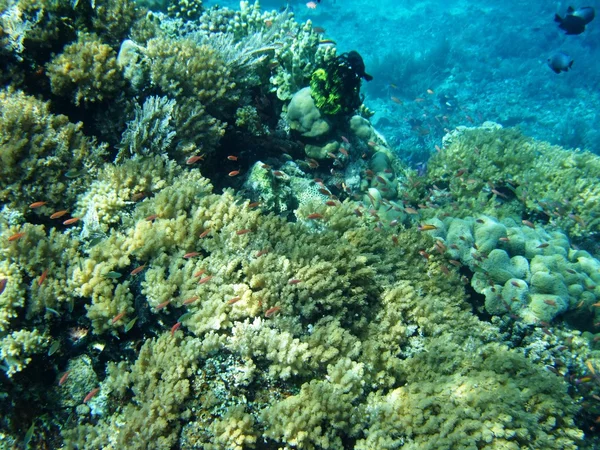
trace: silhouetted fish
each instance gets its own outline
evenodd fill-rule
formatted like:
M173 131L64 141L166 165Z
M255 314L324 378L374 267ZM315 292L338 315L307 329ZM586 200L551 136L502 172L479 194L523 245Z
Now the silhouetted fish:
M571 68L573 63L573 59L568 55L562 52L557 52L547 60L548 66L557 74L563 71L567 72Z
M565 31L567 35L577 35L583 33L585 30L585 26L593 20L595 16L595 11L593 7L583 7L575 9L569 5L566 14L564 18L557 14L555 14L554 22L559 23L559 28Z

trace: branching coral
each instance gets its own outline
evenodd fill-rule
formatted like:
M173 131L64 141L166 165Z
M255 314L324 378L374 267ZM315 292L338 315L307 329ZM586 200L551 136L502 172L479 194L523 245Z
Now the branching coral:
M47 71L54 94L70 97L76 105L103 102L115 97L123 86L123 78L117 63L116 54L112 48L104 43L95 35L84 33L80 33L76 42L66 46L63 52L54 58L47 66Z
M104 153L104 147L96 147L92 141L84 136L81 130L82 125L70 123L65 116L51 114L48 104L26 95L22 91L0 91L0 173L0 200L14 207L22 208L34 201L45 201L57 209L63 209L70 206L90 177L89 171L99 164ZM48 208L43 208L41 212L48 212Z

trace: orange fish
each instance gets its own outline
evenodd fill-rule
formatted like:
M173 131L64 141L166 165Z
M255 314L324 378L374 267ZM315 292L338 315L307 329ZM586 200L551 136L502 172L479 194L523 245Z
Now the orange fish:
M206 269L202 269L193 274L193 277L197 278L198 277L199 277L206 272Z
M331 200L324 203L328 206L334 207L332 206L337 206L337 203L334 201Z
M189 259L197 256L201 254L200 253L195 251L194 252L190 252L183 255L184 260L185 259Z
M268 253L268 250L267 249L263 249L263 250L258 251L255 256L257 258L264 255Z
M143 192L138 192L140 193L134 193L131 197L131 201L136 202L146 197L147 194Z
M131 271L130 274L132 276L134 276L141 272L146 266L146 264L142 264L144 265L139 266Z
M428 260L430 256L428 253L423 250L420 250L418 253L424 258Z
M11 242L20 239L26 235L26 233L24 232L18 232L20 233L16 233L8 237L8 241Z
M86 395L83 400L83 403L87 403L89 401L99 392L100 388L95 388Z
M199 299L199 297L198 296L194 296L185 300L182 304L183 305L188 305L195 302L195 301Z
M158 214L152 214L154 215L147 216L144 220L151 222L153 221L159 217Z
M251 232L251 230L249 229L242 229L237 231L236 230L236 235L244 235Z
M435 230L438 228L434 225L430 224L423 224L419 226L418 225L418 230L421 231L428 231Z
M65 215L69 211L65 210L55 211L51 216L50 214L50 219L56 219L61 217Z
M172 327L170 331L172 337L173 335L174 337L174 333L180 328L182 324L181 322L176 322Z
M30 208L33 209L38 208L47 204L47 202L45 201L38 201L29 205Z
M345 156L349 156L349 154L347 150L345 148L341 147L339 148L339 152L343 154Z
M227 304L231 305L236 303L241 300L241 298L240 296L236 296L227 301Z
M419 214L417 210L415 208L409 207L407 207L403 210L408 214L415 215Z
M199 161L203 160L203 155L198 155L190 157L186 160L186 164L188 165L192 165Z
M166 301L161 303L155 307L156 310L160 310L164 308L170 304L171 303L171 299L170 299Z
M67 380L69 376L70 372L71 371L66 371L61 377L58 383L59 386L63 385Z
M322 219L323 217L323 215L318 213L312 213L307 216L307 219L314 220L318 219Z
M253 203L249 203L247 207L248 209L252 209L257 207L258 205L259 207L260 202L251 202Z
M0 295L4 292L8 279L4 278L2 279L0 279Z
M275 307L270 308L266 311L265 312L265 317L269 318L270 317L277 313L281 309L279 306L275 306Z
M227 159L231 161L237 161L238 159L238 157L233 155L229 155L228 157L227 155Z
M46 278L48 274L48 269L45 269L38 280L38 286L41 286L44 281Z
M299 279L291 279L288 281L288 285L294 285L299 283L302 281Z
M69 219L68 219L63 222L63 225L70 225L74 224L80 220L80 218L78 217L74 217Z
M235 170L228 173L229 178L230 177L234 177L237 176L240 172L239 170Z
M522 220L522 224L530 228L535 229L535 226L531 221L527 220Z
M111 324L114 324L124 317L126 315L126 311L123 311L117 315L111 320Z
M200 280L199 280L198 284L203 284L207 282L211 279L212 279L213 276L212 275L210 276L205 277Z
M284 173L280 171L273 171L273 175L277 177L283 177L284 175Z
M199 236L200 240L201 239L205 237L209 234L211 230L210 229L206 229L208 230L203 231Z

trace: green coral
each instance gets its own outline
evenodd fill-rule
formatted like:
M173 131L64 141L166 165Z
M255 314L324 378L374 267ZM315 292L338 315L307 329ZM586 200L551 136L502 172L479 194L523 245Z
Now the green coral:
M46 213L53 210L68 208L89 181L92 169L99 164L105 152L104 147L97 147L92 140L87 138L82 131L82 124L72 124L66 116L52 114L48 103L39 100L20 91L5 90L0 92L0 191L0 200L15 208L22 208L35 201L47 201L49 206L36 211Z
M79 33L77 41L66 46L63 52L52 59L47 66L47 73L51 84L52 92L57 95L69 97L74 104L78 105L82 103L88 105L92 103L105 102L117 96L124 84L122 75L117 63L116 54L112 48L100 40L96 35L85 33Z
M482 127L473 129L461 128L446 137L444 150L436 154L428 164L428 181L447 184L449 193L460 202L460 210L467 211L475 208L481 212L502 218L525 213L537 217L567 231L572 236L581 236L588 232L600 231L600 188L596 181L600 175L600 158L592 153L581 151L570 151L525 137L517 129L504 129L494 123L486 123ZM485 183L490 183L500 195L492 191Z

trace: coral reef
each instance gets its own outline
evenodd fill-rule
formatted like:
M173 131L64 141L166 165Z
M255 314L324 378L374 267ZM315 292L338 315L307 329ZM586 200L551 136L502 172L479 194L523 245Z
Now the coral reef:
M59 2L0 2L0 53L8 58L0 76L11 86L0 92L0 255L0 358L2 402L0 446L151 449L183 448L414 449L572 449L593 447L600 408L600 359L597 341L600 265L594 238L597 231L597 158L587 153L563 151L493 124L449 133L426 174L417 175L402 163L393 147L372 125L360 95L360 76L310 21L299 25L289 12L262 12L257 4L242 2L238 11L181 0L145 16L128 1ZM28 67L20 77L11 77L21 65Z

